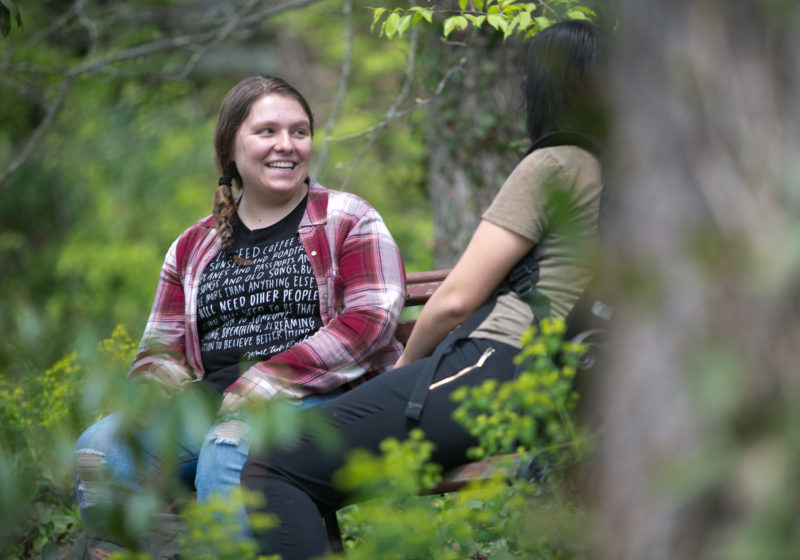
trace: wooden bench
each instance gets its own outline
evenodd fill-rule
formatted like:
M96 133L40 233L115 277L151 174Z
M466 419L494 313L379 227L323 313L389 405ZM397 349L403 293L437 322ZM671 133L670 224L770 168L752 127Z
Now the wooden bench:
M529 480L533 480L540 474L535 459L528 455L509 454L489 458L455 467L445 472L439 484L427 493L431 495L440 494L459 490L474 480L488 480L501 469L503 475ZM409 273L406 278L407 284L405 308L417 310L423 306L449 273L449 268L432 271ZM336 511L323 516L328 536L329 546L334 553L341 553L344 549ZM414 326L415 319L409 318L400 321L396 333L398 339L405 345ZM572 340L582 342L590 346L603 344L595 341L598 337L602 338L603 332L598 330L581 332ZM593 366L596 352L589 352L580 366L587 369Z

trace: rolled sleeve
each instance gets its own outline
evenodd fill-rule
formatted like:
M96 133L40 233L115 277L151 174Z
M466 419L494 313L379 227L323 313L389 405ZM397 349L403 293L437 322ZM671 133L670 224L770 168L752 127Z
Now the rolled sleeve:
M137 352L128 375L132 379L155 379L171 389L179 389L192 380L192 369L186 364L185 351L186 329L184 291L176 263L177 240L169 249L160 274L153 305Z

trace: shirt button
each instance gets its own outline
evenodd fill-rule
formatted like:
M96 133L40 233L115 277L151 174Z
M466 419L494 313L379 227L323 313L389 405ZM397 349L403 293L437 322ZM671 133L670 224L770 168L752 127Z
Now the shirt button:
M317 252L316 251L312 251L311 254L311 256L316 256Z

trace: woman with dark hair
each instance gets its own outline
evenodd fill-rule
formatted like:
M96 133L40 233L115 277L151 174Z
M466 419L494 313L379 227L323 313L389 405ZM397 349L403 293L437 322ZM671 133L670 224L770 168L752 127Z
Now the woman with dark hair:
M217 165L220 173L213 214L190 226L170 247L160 274L154 304L128 378L154 381L168 392L180 392L189 387L204 387L219 398L217 421L206 430L205 439L176 441L174 453L177 462L192 469L199 501L240 488L240 470L247 457L250 427L240 406L280 397L306 408L386 370L400 356L401 346L393 336L405 294L405 275L398 248L378 213L360 197L324 188L308 176L314 121L309 105L298 91L280 78L259 76L243 80L231 89L221 107L214 137ZM76 446L78 504L88 528L96 526L104 511L103 492L108 485L131 492L169 467L151 441L136 436L132 446L121 435L131 430L118 412L92 425L80 437ZM233 197L233 186L242 190L240 197ZM244 509L240 510L243 527L247 527ZM108 482L100 484L100 471Z
M311 436L291 451L276 450L266 457L249 457L241 479L249 489L263 492L267 501L263 510L279 517L280 527L257 535L264 553L279 553L286 560L311 558L326 551L326 533L318 512L336 511L352 498L333 486L331 479L349 451L361 447L377 454L380 442L389 436L403 440L417 427L436 445L432 460L446 469L466 462L466 451L478 442L450 417L456 406L449 396L463 385L476 386L491 378L502 382L513 378L521 335L532 322L547 315L566 317L592 279L591 257L596 244L602 181L595 136L602 126L578 117L597 113L603 99L598 90L599 34L596 25L578 20L554 24L531 39L526 61L525 80L528 125L534 145L506 182L486 212L462 257L423 309L395 370L321 405L315 410L344 435L345 447L333 456L321 453ZM530 304L525 293L536 293Z

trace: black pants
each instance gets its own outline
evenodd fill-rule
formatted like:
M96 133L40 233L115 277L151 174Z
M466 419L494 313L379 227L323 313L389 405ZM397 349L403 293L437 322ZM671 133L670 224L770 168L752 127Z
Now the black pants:
M323 554L327 547L326 533L320 514L338 509L348 503L348 496L343 495L332 486L331 477L343 464L347 452L355 448L363 448L377 454L381 440L391 436L404 440L413 428L423 429L427 439L437 445L432 458L445 469L464 463L466 450L478 442L450 417L457 404L450 400L450 394L463 385L478 385L491 378L503 381L513 378L515 369L512 359L520 351L511 346L491 340L463 339L440 362L434 381L446 378L477 362L486 349L491 346L496 350L481 367L429 392L422 414L418 422L407 420L404 414L414 384L427 359L383 374L343 395L316 407L314 413L321 413L344 436L345 446L333 455L321 451L317 442L309 436L290 452L273 452L267 457L251 456L243 470L242 480L247 489L262 492L266 498L266 507L260 511L275 514L281 522L279 528L256 535L263 554L280 553L285 560L304 559Z

